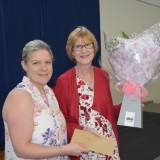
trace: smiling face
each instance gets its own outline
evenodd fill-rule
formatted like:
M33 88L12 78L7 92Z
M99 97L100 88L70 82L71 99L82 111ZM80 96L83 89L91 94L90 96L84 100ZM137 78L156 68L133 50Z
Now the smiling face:
M26 72L26 74L29 79L38 89L42 87L47 84L47 83L50 79L52 75L53 70L52 69L52 59L51 54L46 50L42 49L40 50L34 51L29 54L29 57L26 63L23 60L21 63L23 68Z
M77 65L91 65L95 54L94 51L94 45L91 49L89 46L89 48L87 47L87 48L84 46L83 46L81 50L77 51L79 50L76 50L77 46L79 49L79 45L85 45L87 45L85 46L92 44L92 40L91 42L87 37L79 37L76 41L73 46L74 46L73 51L72 49L72 54L74 57L77 63Z

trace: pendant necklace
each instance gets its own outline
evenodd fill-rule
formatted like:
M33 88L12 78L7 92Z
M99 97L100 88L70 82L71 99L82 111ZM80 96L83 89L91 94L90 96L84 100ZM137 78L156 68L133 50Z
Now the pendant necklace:
M92 79L88 82L93 83L93 76Z

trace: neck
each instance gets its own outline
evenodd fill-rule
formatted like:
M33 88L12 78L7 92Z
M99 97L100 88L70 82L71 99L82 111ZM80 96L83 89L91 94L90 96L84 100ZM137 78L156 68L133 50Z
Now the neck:
M44 85L39 85L35 83L30 80L31 82L31 84L32 82L43 96L45 94L44 89Z
M84 67L76 65L76 68L75 66L77 74L82 77L93 77L93 75L92 66L82 66Z
M76 66L75 69L76 69L76 73L86 84L92 88L94 87L92 86L91 87L91 83L93 85L94 79L93 70L92 66L88 67L80 67Z

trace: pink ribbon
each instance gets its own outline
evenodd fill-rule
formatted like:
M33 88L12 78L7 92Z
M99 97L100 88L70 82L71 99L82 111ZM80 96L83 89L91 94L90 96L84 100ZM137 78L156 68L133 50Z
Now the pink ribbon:
M124 83L122 90L122 91L119 90L118 85L118 83L116 83L115 86L116 90L117 90L121 92L124 92L130 100L129 94L130 96L130 94L134 94L136 97L144 99L148 94L148 92L145 87L138 85L134 86L128 83Z

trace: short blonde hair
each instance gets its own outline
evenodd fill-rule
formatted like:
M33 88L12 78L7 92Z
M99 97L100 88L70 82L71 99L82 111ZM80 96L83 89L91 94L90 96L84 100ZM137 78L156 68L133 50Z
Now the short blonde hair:
M22 51L22 62L23 60L26 64L27 63L30 53L33 53L31 52L35 51L43 49L41 50L47 50L51 56L53 61L54 59L53 54L49 45L41 40L35 40L28 42L24 47Z
M76 62L75 58L73 57L72 52L73 51L72 48L74 44L78 39L78 38L83 37L81 38L86 38L90 40L94 43L94 53L96 54L98 50L98 44L95 37L86 27L82 26L79 26L71 32L68 38L66 46L66 50L67 54L71 61Z

